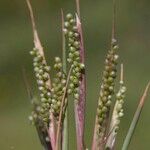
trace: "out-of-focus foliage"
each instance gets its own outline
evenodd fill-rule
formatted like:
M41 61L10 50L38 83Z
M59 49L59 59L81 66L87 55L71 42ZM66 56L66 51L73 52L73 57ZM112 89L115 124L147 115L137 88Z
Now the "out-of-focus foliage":
M23 81L22 72L22 67L26 68L34 92L36 93L36 89L32 67L32 61L29 52L33 46L31 24L29 19L29 15L25 1L15 0L0 0L0 134L0 149L7 150L15 149L16 150L39 150L41 149L35 129L28 122L28 116L30 113L30 104ZM150 1L146 0L139 1L135 0L127 0L125 1L118 1L117 32L120 48L120 61L124 63L125 75L125 80L128 90L125 105L125 116L122 120L118 140L118 149L120 149L131 120L134 111L137 105L138 100L142 93L142 91L150 76L150 16ZM84 30L85 45L87 50L86 55L86 65L88 74L87 78L88 84L86 127L86 141L89 146L91 142L94 123L95 110L99 94L99 86L101 78L104 58L107 51L110 46L111 25L112 15L112 1L108 0L81 0L81 11ZM65 12L74 12L75 8L75 4L74 0L33 0L32 2L41 39L44 46L48 63L52 65L53 57L56 56L61 56L61 20L60 9L63 8ZM135 150L148 149L150 146L149 142L150 136L149 129L150 131L149 108L150 102L147 100L141 119L129 150ZM70 145L71 149L75 149L74 127L70 125ZM73 113L70 108L70 118L73 118Z

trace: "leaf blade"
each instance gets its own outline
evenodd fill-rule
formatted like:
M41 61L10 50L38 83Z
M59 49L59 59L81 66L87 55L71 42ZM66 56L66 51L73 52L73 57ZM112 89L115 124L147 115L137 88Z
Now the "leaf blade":
M132 137L133 137L134 133L135 130L137 125L140 118L141 113L145 102L146 96L147 98L148 91L150 87L150 82L149 82L146 87L143 95L140 100L139 104L135 113L129 129L126 137L123 144L122 149L123 150L127 150L131 141Z

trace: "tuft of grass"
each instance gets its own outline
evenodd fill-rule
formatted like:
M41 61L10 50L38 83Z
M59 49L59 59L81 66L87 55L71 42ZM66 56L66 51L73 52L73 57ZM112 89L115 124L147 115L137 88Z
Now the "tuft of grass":
M77 150L83 150L87 149L84 139L85 114L86 102L86 77L85 54L84 42L82 28L80 8L80 1L76 0L76 11L74 14L68 13L65 18L63 11L61 9L62 35L62 56L54 59L55 62L52 68L48 65L44 54L44 50L39 38L31 5L30 0L26 0L30 14L31 22L32 24L34 47L30 52L33 57L33 67L39 91L39 98L36 98L32 93L24 71L24 78L26 85L29 98L33 107L29 120L34 124L38 134L42 145L45 150L68 150L69 141L68 134L68 104L70 101L70 96L72 96L74 101L74 111L76 130L77 146ZM116 145L117 135L121 119L124 114L123 109L123 104L125 100L126 88L124 84L123 65L121 63L119 89L116 93L116 82L118 67L118 52L119 48L116 35L116 0L113 0L113 10L112 33L110 50L107 52L102 78L100 89L99 97L95 122L95 126L93 135L92 150L106 150L104 149L114 150ZM150 82L146 88L144 94L141 99L125 140L122 150L127 150L139 119L150 85ZM51 80L51 69L55 70L54 80ZM115 100L115 104L113 105L114 100Z

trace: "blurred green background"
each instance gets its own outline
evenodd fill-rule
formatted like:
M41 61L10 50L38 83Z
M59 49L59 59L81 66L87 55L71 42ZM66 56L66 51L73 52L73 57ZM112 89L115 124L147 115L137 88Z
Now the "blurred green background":
M36 92L36 86L32 69L32 61L29 52L33 46L31 25L28 11L25 0L0 0L0 150L42 150L34 127L30 125L28 119L31 109L30 103L24 86L22 74L22 67L25 68L32 84L35 94ZM122 120L118 138L117 149L121 149L122 143L137 105L139 99L150 77L150 0L131 0L121 1L117 0L117 7L118 11L117 18L117 34L120 47L120 62L124 62L125 75L125 79L128 89L125 106L125 115ZM103 67L103 63L105 56L110 44L112 13L112 0L81 0L81 11L84 30L84 36L86 51L86 60L88 89L87 94L86 133L85 135L87 146L91 145L92 134L95 116L95 111L98 98L99 86L101 79L101 74ZM34 9L38 30L44 46L47 59L49 64L53 65L53 57L56 56L61 55L61 22L60 9L63 8L65 12L74 12L75 8L75 4L74 0L32 0L32 4ZM146 102L140 121L130 147L129 150L145 150L150 149L150 120L149 116L150 112L150 94ZM70 125L70 150L76 150L75 145L74 126ZM73 115L70 111L70 118L74 118Z

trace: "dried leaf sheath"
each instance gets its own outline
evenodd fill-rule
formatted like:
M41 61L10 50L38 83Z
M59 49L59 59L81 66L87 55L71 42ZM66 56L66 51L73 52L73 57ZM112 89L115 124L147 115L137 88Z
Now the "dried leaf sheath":
M75 112L76 128L77 144L78 150L83 150L84 148L84 133L85 119L85 115L86 99L86 83L85 70L83 70L81 76L80 80L79 93L79 99L76 103L75 101ZM81 23L79 18L77 14L76 16L77 26L78 32L80 35L80 51L79 49L81 62L83 65L85 62L85 51L83 43L83 37Z

